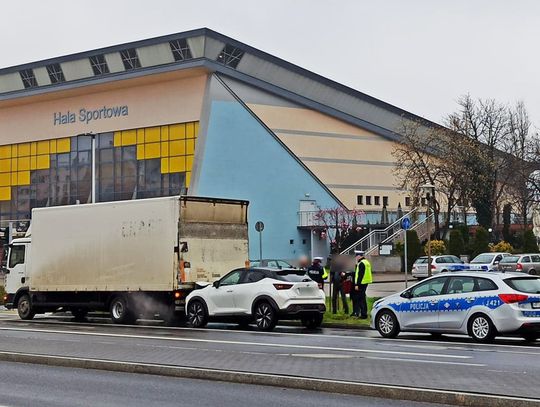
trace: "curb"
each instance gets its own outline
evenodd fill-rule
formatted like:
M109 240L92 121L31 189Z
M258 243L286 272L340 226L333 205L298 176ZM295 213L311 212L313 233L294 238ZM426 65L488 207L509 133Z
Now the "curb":
M0 361L37 364L65 367L104 370L117 372L146 374L193 379L211 380L244 384L261 385L343 394L423 402L434 402L461 406L496 407L523 407L540 406L540 399L500 396L452 391L436 390L401 386L318 379L293 376L212 369L117 361L42 355L0 351Z
M368 331L373 329L368 325L359 325L345 324L335 323L323 322L320 327L323 328L330 328L350 330L355 330ZM282 326L303 327L300 323L289 321L279 321L277 326Z

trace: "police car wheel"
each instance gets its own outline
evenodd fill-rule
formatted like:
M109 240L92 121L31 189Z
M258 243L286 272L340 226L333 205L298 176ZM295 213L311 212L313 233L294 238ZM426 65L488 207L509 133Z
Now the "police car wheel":
M489 317L483 314L474 314L469 321L468 328L469 335L477 342L488 342L492 341L496 334L495 328Z
M377 314L376 319L376 328L380 334L382 336L386 338L394 338L398 335L400 330L398 321L395 315L390 311L386 310L382 310Z

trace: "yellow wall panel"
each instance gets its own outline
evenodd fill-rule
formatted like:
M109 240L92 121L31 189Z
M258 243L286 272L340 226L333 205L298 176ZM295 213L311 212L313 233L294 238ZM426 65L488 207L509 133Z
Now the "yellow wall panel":
M12 152L11 150L12 157L17 157L18 155L18 146L19 145L15 144L13 145L12 146Z
M186 169L187 171L191 171L192 170L193 162L193 156L186 156Z
M30 170L30 157L22 157L18 159L18 170L26 170L24 171Z
M50 140L50 152L51 154L55 154L57 151L57 141L55 140Z
M17 176L17 172L12 172L11 175L11 185L15 186L18 185L18 180L17 182L18 177Z
M161 140L164 141L169 140L169 126L161 126Z
M137 144L143 144L144 142L144 133L145 135L144 129L138 129L136 130L137 134Z
M30 185L30 171L20 171L22 172L18 172L18 185Z
M145 159L159 158L160 156L160 144L162 143L147 143L149 144L145 144Z
M161 158L161 173L164 174L169 173L169 158Z
M7 201L11 200L11 187L0 187L0 201Z
M0 146L0 159L4 159L12 157L11 156L11 145L2 145L4 146Z
M70 139L68 138L64 138L62 139L58 139L57 142L57 153L65 153L69 152L71 147L70 144Z
M198 122L194 122L194 133L195 131L194 137L196 138L198 137L199 129L199 122L197 121Z
M115 132L114 131L113 142L113 146L115 147L119 147L122 145L121 132L119 131Z
M137 160L143 160L145 157L144 152L145 154L145 151L144 144L137 144Z
M11 161L11 171L16 171L18 168L18 159L16 158L12 158Z
M173 141L170 141L169 152L169 156L184 155L185 153L185 144L184 140L177 140Z
M11 160L9 159L0 159L0 172L10 172L11 170Z
M11 178L10 173L0 173L0 186L10 186L11 184Z
M166 157L169 156L169 143L167 142L161 142L161 155L162 157Z
M37 160L36 156L31 156L30 159L30 170L35 170L37 166Z
M28 156L30 155L30 143L23 143L18 145L18 155L19 157Z
M190 186L191 172L186 172L185 185L187 187L189 187Z
M169 139L171 140L175 140L184 139L185 137L185 124L177 124L169 126Z
M32 142L31 145L31 155L36 155L37 153L37 142Z
M49 141L39 141L37 144L37 154L49 154L50 152L49 145Z
M195 140L193 139L187 139L186 142L186 154L194 154L195 146Z
M193 138L195 137L195 133L194 124L193 122L190 122L185 124L186 128L186 138Z
M161 138L160 133L160 127L151 127L145 129L145 143L154 142L159 142Z
M49 155L39 155L37 156L36 169L48 169L50 166L50 159Z
M122 131L121 142L123 146L131 145L135 145L137 141L137 137L136 130L128 130L126 131Z
M171 157L169 163L169 172L173 173L178 172L184 172L186 168L185 165L185 157L181 156L182 157Z

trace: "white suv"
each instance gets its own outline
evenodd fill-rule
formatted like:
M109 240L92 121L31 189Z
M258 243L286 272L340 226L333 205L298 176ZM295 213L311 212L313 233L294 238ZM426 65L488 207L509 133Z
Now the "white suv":
M326 308L324 292L318 288L318 284L305 275L305 271L296 269L252 268L247 269L243 268L234 270L212 284L196 290L189 294L186 300L186 313L189 324L194 327L204 327L209 321L236 322L242 325L248 325L254 321L259 329L269 331L275 327L279 319L297 319L302 321L303 325L309 328L315 328L321 325Z
M454 271L460 271L464 269L464 262L454 255L437 255L431 257L431 274L433 275L441 272ZM415 261L412 268L412 276L418 279L429 277L427 261L428 263L428 256L422 256Z

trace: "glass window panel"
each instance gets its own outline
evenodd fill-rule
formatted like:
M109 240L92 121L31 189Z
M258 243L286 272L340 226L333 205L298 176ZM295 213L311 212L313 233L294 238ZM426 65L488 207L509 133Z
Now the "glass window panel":
M91 152L89 151L81 151L83 152L78 152L78 163L81 164L90 164L91 162Z
M124 177L122 181L122 191L125 192L130 193L132 194L136 187L137 183L137 178L135 177Z
M137 174L137 163L134 161L128 161L122 163L122 177L135 177Z
M101 164L100 167L100 179L105 179L110 178L110 179L114 178L114 171L113 164Z
M122 147L122 159L123 161L132 160L136 160L136 146L125 146L127 147Z
M146 189L147 191L152 190L160 190L161 186L161 174L160 172L161 164L159 159L154 159L152 160L146 160L146 166L145 177Z
M78 169L77 180L80 181L88 180L91 181L91 167L88 165L84 165L86 166L79 166Z
M70 162L70 157L69 153L64 153L66 154L59 154L57 155L58 165L60 167L64 167L69 166Z
M71 151L77 151L77 136L73 136L75 137L71 137L71 143L70 141Z
M103 133L98 135L98 148L100 148L100 149L113 147L113 133Z
M84 150L91 150L91 146L92 140L91 136L78 136L78 146L77 150L81 151Z

